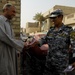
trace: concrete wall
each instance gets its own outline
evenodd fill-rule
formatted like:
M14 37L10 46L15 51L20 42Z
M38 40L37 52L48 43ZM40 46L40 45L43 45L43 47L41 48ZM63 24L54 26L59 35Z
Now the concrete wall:
M62 9L64 13L64 15L67 15L75 12L75 7L65 6L60 5L56 5L52 8L57 9Z
M74 30L75 26L75 13L70 13L72 14L66 15L64 18L64 22L63 20L64 24L69 25L73 27Z
M65 19L64 22L66 24L71 24L75 23L75 13L71 13L71 14L65 16L64 19Z
M38 27L35 27L31 28L27 28L26 33L33 33L41 31L40 30L40 28Z
M41 31L40 30L39 23L33 22L27 22L26 25L26 33L33 33Z

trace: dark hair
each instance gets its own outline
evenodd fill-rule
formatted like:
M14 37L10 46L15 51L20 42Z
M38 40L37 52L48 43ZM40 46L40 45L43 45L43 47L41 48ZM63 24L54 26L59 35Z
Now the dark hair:
M56 16L58 17L62 16L63 19L63 16L64 15L60 15Z

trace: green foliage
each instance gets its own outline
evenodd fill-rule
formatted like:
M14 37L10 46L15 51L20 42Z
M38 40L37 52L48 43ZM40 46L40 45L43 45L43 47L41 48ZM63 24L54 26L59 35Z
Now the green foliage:
M41 22L45 20L45 17L43 17L42 13L36 13L34 17L33 16L33 20L35 20L39 22Z

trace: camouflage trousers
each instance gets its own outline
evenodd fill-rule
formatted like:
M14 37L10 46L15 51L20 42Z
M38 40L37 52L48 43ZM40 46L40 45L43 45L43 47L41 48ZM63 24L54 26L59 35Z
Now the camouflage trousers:
M59 73L55 71L53 72L47 71L45 70L43 74L44 75L65 75L65 73Z
M44 75L65 75L65 73L61 72L60 71L56 69L56 67L50 64L50 65L47 66L46 64L43 74Z

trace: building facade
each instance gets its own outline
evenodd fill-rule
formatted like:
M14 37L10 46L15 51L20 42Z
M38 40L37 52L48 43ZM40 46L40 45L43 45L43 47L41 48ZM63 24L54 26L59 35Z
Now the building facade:
M52 25L52 23L48 17L53 10L58 9L62 9L64 14L63 21L63 22L65 25L69 25L73 27L74 29L75 27L75 7L66 6L56 5L47 11L43 13L43 15L46 19L43 24L42 29L41 27L41 31L48 31L49 29ZM33 22L30 23L29 21L26 25L26 33L30 33L38 31L36 32L40 32L40 28L38 24L36 27L36 23L31 23Z
M67 25L74 27L72 28L75 29L75 13L73 13L66 15L64 18L64 24Z
M39 23L37 22L27 22L26 25L26 33L33 33L40 32L40 30Z
M44 30L49 30L50 27L51 27L52 24L50 20L48 17L53 10L55 10L55 9L62 9L64 14L63 21L64 24L72 26L74 28L75 27L75 23L74 20L75 20L75 7L70 7L70 6L61 6L61 5L56 5L52 8L43 14L43 16L47 18L45 22L46 22L45 25L47 25L45 26L46 28L44 28ZM47 27L46 26L47 26Z

